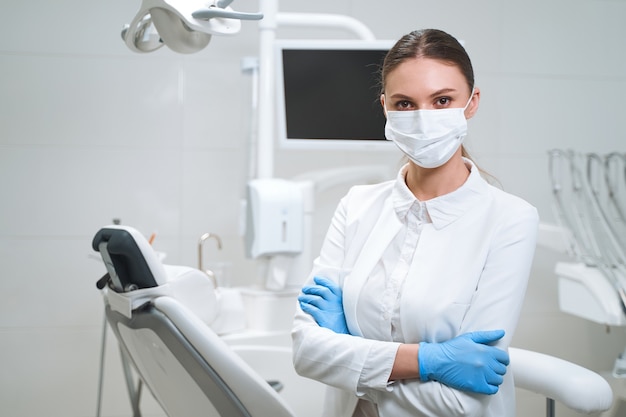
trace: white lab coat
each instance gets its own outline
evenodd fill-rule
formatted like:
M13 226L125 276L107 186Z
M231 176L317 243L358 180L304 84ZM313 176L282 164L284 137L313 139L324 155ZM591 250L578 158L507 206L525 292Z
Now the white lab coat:
M351 335L337 334L316 324L312 317L298 309L293 328L294 364L298 373L329 385L324 408L324 417L351 417L359 397L376 402L380 417L452 416L511 417L515 415L513 375L508 371L498 393L490 396L459 391L433 381L423 383L417 379L387 382L399 343L386 340L374 340L363 337L356 308L363 284L391 241L403 225L394 211L390 197L395 180L379 184L353 187L339 204L307 284L319 273L337 280L343 287L344 312ZM536 209L524 201L488 184L480 175L476 167L468 161L471 168L470 177L460 189L448 195L442 205L436 198L425 202L432 222L424 225L400 300L400 320L405 343L440 342L470 331L504 329L507 335L496 344L504 350L508 347L517 323L525 292L535 247L538 218ZM367 387L360 384L364 378L372 381L371 375L379 375Z

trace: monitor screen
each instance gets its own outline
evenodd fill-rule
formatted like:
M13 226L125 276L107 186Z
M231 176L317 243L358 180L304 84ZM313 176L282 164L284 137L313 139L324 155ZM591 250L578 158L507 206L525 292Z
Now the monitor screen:
M368 150L396 149L392 142L385 140L384 133L385 120L380 101L380 70L385 55L394 42L388 41L287 40L276 41L277 71L276 85L277 89L277 130L280 148Z

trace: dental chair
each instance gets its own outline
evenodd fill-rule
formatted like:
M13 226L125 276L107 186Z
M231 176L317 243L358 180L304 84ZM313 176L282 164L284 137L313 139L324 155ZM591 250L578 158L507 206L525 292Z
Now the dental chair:
M142 384L146 385L167 415L173 417L221 416L228 417L294 417L293 413L271 384L264 380L239 357L217 334L210 326L217 317L216 300L213 284L208 276L198 270L182 267L169 268L161 263L145 238L134 229L122 226L109 226L100 230L93 239L92 248L100 253L108 272L98 283L104 294L106 318L120 345L123 363L131 363L140 379L136 389L129 377L129 369L125 369L134 416L140 417L139 401Z
M141 387L145 384L168 416L177 417L221 416L226 417L296 417L291 408L279 394L282 381L265 381L219 335L224 322L220 315L215 287L206 274L195 268L164 266L144 236L130 226L107 226L96 233L92 244L93 250L99 251L108 272L97 283L104 296L106 318L119 343L134 417L140 417L139 403ZM510 347L511 367L515 376L515 386L546 397L546 416L555 416L555 401L581 413L592 413L607 410L611 405L613 396L608 382L596 373L572 363L548 355ZM140 377L136 387L132 378L131 366Z

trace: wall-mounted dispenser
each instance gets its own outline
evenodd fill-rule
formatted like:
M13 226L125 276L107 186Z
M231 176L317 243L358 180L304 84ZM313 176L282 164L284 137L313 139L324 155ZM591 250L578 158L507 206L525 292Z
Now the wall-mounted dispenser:
M246 255L252 258L280 254L296 254L302 252L303 242L303 218L304 212L302 191L296 182L279 179L256 179L250 181L247 186L246 239Z

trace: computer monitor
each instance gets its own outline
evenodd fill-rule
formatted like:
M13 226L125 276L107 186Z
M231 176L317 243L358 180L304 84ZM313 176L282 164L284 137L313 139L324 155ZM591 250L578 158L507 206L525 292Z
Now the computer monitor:
M308 40L279 40L275 41L276 67L276 104L278 144L281 149L375 150L397 150L392 141L386 141L384 134L385 119L380 102L380 70L384 57L394 41L332 40Z

